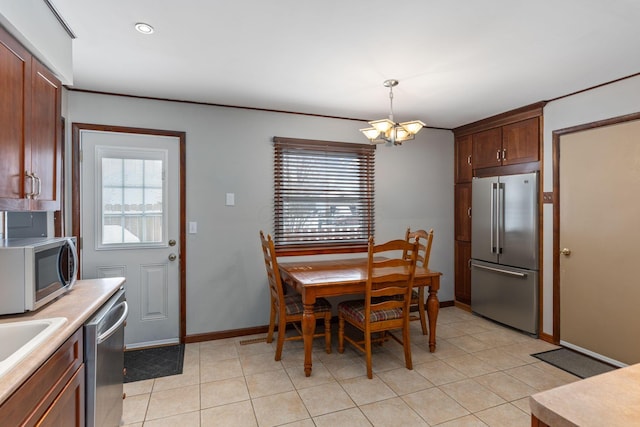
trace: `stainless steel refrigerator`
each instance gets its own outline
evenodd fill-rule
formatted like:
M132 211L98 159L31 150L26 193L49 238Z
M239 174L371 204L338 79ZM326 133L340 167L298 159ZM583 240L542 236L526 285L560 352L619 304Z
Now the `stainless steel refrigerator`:
M538 230L538 172L532 173L473 179L472 186L471 301L472 311L480 315L534 335L538 334L539 291L538 266L539 253Z

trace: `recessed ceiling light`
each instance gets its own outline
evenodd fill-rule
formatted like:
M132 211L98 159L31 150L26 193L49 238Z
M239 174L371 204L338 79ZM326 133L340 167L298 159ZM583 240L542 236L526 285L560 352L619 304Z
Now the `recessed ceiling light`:
M151 34L154 32L154 28L150 25L145 23L135 23L135 29L139 32L146 35Z

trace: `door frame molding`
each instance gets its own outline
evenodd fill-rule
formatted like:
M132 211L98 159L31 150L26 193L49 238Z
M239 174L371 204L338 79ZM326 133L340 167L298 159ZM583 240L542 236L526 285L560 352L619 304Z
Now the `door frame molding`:
M179 342L184 344L186 333L186 212L186 132L154 129L80 123L72 123L72 158L71 203L72 235L78 236L78 244L82 245L82 237L80 233L80 183L81 179L80 166L80 131L85 130L118 133L138 134L175 137L179 139L179 150L180 154L179 165L179 188L180 192L179 203L180 218L179 223L179 238L180 242L179 263L179 293L180 297L179 312Z
M553 343L559 346L560 340L560 207L560 149L561 137L568 134L608 126L619 124L640 119L640 112L625 115L583 124L561 129L555 130L552 133L553 196L553 313Z

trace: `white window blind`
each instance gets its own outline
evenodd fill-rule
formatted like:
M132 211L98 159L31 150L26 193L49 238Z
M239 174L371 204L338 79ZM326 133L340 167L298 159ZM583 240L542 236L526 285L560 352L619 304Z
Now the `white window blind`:
M295 139L275 137L274 188L274 235L277 248L341 247L366 246L368 239L374 232L374 192L375 146L370 145Z

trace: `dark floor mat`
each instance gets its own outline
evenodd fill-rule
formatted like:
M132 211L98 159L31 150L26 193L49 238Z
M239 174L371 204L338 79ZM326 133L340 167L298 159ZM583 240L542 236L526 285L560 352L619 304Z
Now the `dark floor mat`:
M167 376L181 374L183 369L184 351L184 344L175 345L136 350L126 351L124 357L124 364L126 371L124 378L125 383Z
M567 348L562 348L534 354L530 355L581 378L585 378L611 371L617 368L606 363L595 359L591 357Z

